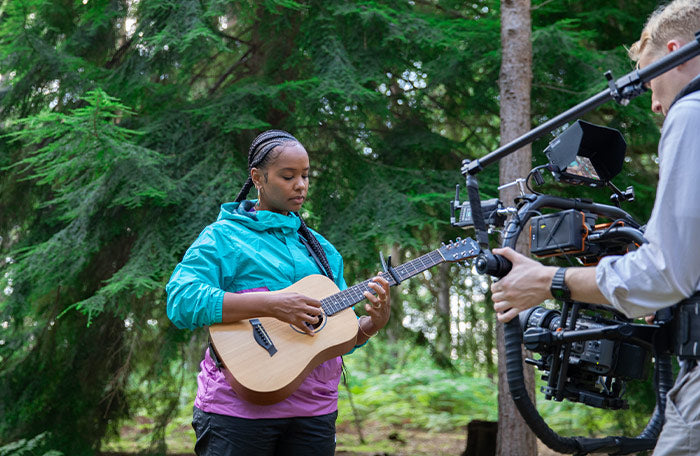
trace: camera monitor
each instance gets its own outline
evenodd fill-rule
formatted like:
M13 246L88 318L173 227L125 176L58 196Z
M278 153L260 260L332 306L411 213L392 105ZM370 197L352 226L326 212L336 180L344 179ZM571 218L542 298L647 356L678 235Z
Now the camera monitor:
M617 130L578 120L550 143L544 152L549 159L552 171L557 180L568 183L588 185L594 187L604 186L621 171L626 149L626 143L621 133Z

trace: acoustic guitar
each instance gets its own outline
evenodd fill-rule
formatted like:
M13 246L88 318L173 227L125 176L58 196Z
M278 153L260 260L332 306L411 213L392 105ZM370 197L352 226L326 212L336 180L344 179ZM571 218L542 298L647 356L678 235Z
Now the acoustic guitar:
M282 290L275 291L270 293L297 292L319 300L322 304L322 313L317 324L313 325L314 337L310 336L294 326L271 317L261 317L230 323L214 324L209 327L210 338L216 354L224 367L223 372L230 385L240 397L249 402L262 405L269 405L285 399L296 390L310 372L324 361L349 352L355 345L358 329L357 317L351 307L365 299L364 290L376 294L368 285L370 279L340 291L333 281L322 275L311 275ZM481 248L473 239L458 239L427 254L392 269L399 282L409 278L443 262L455 262L469 259L479 254ZM382 272L382 276L393 286L398 283L389 272Z

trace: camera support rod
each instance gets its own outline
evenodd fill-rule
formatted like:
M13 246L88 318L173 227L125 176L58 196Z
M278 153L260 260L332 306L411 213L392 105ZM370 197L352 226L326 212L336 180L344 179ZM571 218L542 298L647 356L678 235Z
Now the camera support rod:
M505 145L478 159L463 161L461 171L463 175L476 175L485 167L499 160L541 137L547 133L584 114L612 99L623 105L628 104L631 99L646 91L645 84L662 74L700 54L700 30L695 35L695 40L642 69L633 71L615 81L609 71L604 74L608 80L609 87L595 95L551 119Z

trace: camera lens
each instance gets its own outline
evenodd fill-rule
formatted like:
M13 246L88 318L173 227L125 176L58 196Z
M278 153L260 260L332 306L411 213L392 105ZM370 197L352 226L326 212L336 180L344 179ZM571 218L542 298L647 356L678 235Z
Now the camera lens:
M561 315L559 311L545 308L540 306L531 308L528 312L524 312L520 314L520 318L521 328L523 332L530 328L546 328L554 332L559 326L561 319Z

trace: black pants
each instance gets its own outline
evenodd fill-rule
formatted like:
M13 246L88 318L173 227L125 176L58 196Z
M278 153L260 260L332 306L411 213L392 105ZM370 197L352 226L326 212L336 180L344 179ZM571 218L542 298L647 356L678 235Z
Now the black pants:
M335 423L337 416L337 411L331 414L314 417L303 417L272 419L246 419L204 412L195 406L192 425L196 435L195 453L199 456L312 456L333 456L335 452Z

